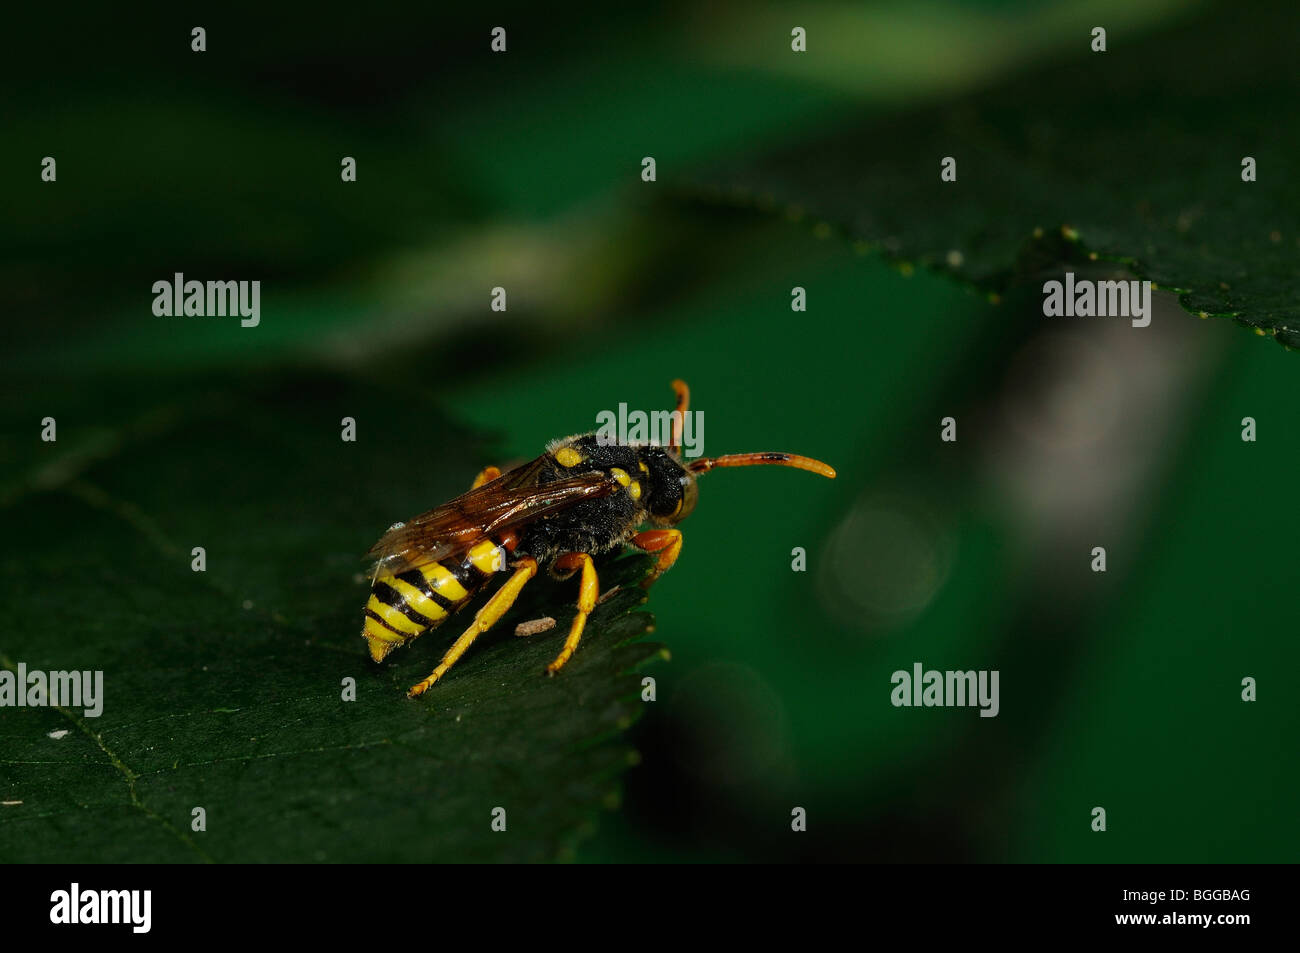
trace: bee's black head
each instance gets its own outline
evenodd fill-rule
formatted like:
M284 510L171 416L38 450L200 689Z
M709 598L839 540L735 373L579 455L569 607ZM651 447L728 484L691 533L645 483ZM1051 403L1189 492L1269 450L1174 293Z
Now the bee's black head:
M640 447L641 459L648 471L646 480L648 487L645 503L654 524L667 526L675 525L691 513L695 507L699 495L695 476L666 448L655 446Z
M695 459L687 463L681 459L681 431L675 423L670 446L605 443L601 432L582 434L553 441L546 448L559 468L566 470L577 468L602 471L621 484L632 500L638 501L652 523L661 526L672 526L686 518L694 509L698 498L697 477L716 467L739 467L759 465L776 465L806 470L828 478L836 477L835 469L824 463L801 455L779 452L754 452ZM686 384L675 380L674 387L678 395L678 413L686 413L688 399Z

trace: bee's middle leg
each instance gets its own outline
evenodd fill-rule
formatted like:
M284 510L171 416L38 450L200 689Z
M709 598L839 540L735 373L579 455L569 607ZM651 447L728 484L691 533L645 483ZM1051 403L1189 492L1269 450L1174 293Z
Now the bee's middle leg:
M595 607L599 592L599 581L591 556L586 553L571 553L560 557L554 562L554 568L561 571L581 568L581 574L577 612L564 645L559 655L546 669L547 674L553 674L561 669L569 660L578 646L588 617Z

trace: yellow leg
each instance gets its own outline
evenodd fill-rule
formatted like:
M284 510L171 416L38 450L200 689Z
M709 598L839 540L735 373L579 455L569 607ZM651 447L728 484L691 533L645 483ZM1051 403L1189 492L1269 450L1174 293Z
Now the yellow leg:
M647 589L665 572L675 563L681 552L683 539L681 531L674 529L646 531L633 536L630 541L635 546L648 553L658 553L659 557L654 568L641 583L641 587Z
M563 556L555 562L556 568L567 569L581 565L581 575L578 604L578 610L565 643L559 655L546 669L547 674L553 674L561 669L569 660L578 646L587 618L596 605L599 589L598 579L591 556L585 553L576 553Z
M486 483L496 479L501 475L500 469L495 466L488 466L479 473L472 484L471 490L476 489Z
M424 693L444 675L468 649L479 635L486 631L504 615L515 601L525 584L536 574L538 567L535 560L525 557L520 560L510 578L477 613L472 624L456 641L448 651L432 674L409 690L408 697L416 697Z

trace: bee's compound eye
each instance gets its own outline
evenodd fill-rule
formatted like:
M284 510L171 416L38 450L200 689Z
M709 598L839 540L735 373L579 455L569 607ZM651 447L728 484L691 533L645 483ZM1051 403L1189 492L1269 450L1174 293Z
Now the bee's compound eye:
M649 475L643 486L643 499L651 517L661 525L674 523L683 518L694 509L697 493L694 478L674 456L654 447L644 458Z
M673 517L678 520L683 519L693 511L698 499L698 485L694 477L689 474L683 474L680 480L682 496Z

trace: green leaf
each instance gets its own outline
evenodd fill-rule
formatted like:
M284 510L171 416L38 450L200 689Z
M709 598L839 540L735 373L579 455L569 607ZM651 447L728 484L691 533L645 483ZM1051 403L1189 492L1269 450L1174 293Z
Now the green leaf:
M1142 38L1120 29L1109 32L1107 53L1091 53L1086 31L1076 39L1077 56L940 106L882 116L755 158L738 159L683 175L676 182L688 195L705 201L735 203L807 221L822 238L840 231L864 252L879 251L902 263L941 269L986 291L999 292L1014 281L1039 280L1061 260L1119 262L1163 289L1176 291L1185 309L1202 316L1228 316L1291 347L1300 347L1300 299L1295 292L1295 265L1300 248L1300 180L1293 161L1300 152L1300 125L1289 119L1300 93L1300 73L1291 67L1297 16L1293 6L1231 6L1186 25ZM957 159L957 182L940 181L940 161L948 155ZM1242 160L1249 155L1257 161L1258 181L1242 182Z
M579 650L558 677L543 676L572 619L577 583L537 580L510 614L422 699L407 700L405 689L428 673L471 617L466 612L375 666L358 634L368 581L359 556L386 526L462 491L486 454L479 440L442 417L432 401L330 376L298 377L214 392L204 381L154 380L154 403L171 411L140 410L150 425L110 418L86 398L61 412L59 437L5 493L6 547L0 592L10 620L0 641L0 664L9 669L104 671L104 712L0 707L0 857L7 861L343 861L544 860L565 857L618 795L618 776L636 757L619 736L643 708L635 669L659 649L635 640L649 625L636 583L649 561L633 556L600 566L604 591L623 586L592 613ZM548 633L516 639L514 625L544 614L560 623ZM343 415L359 420L356 444L339 439ZM191 571L192 547L205 547L207 572ZM495 807L506 808L507 832L490 829ZM342 701L344 678L356 679L356 702ZM206 831L190 829L195 807L206 811Z

